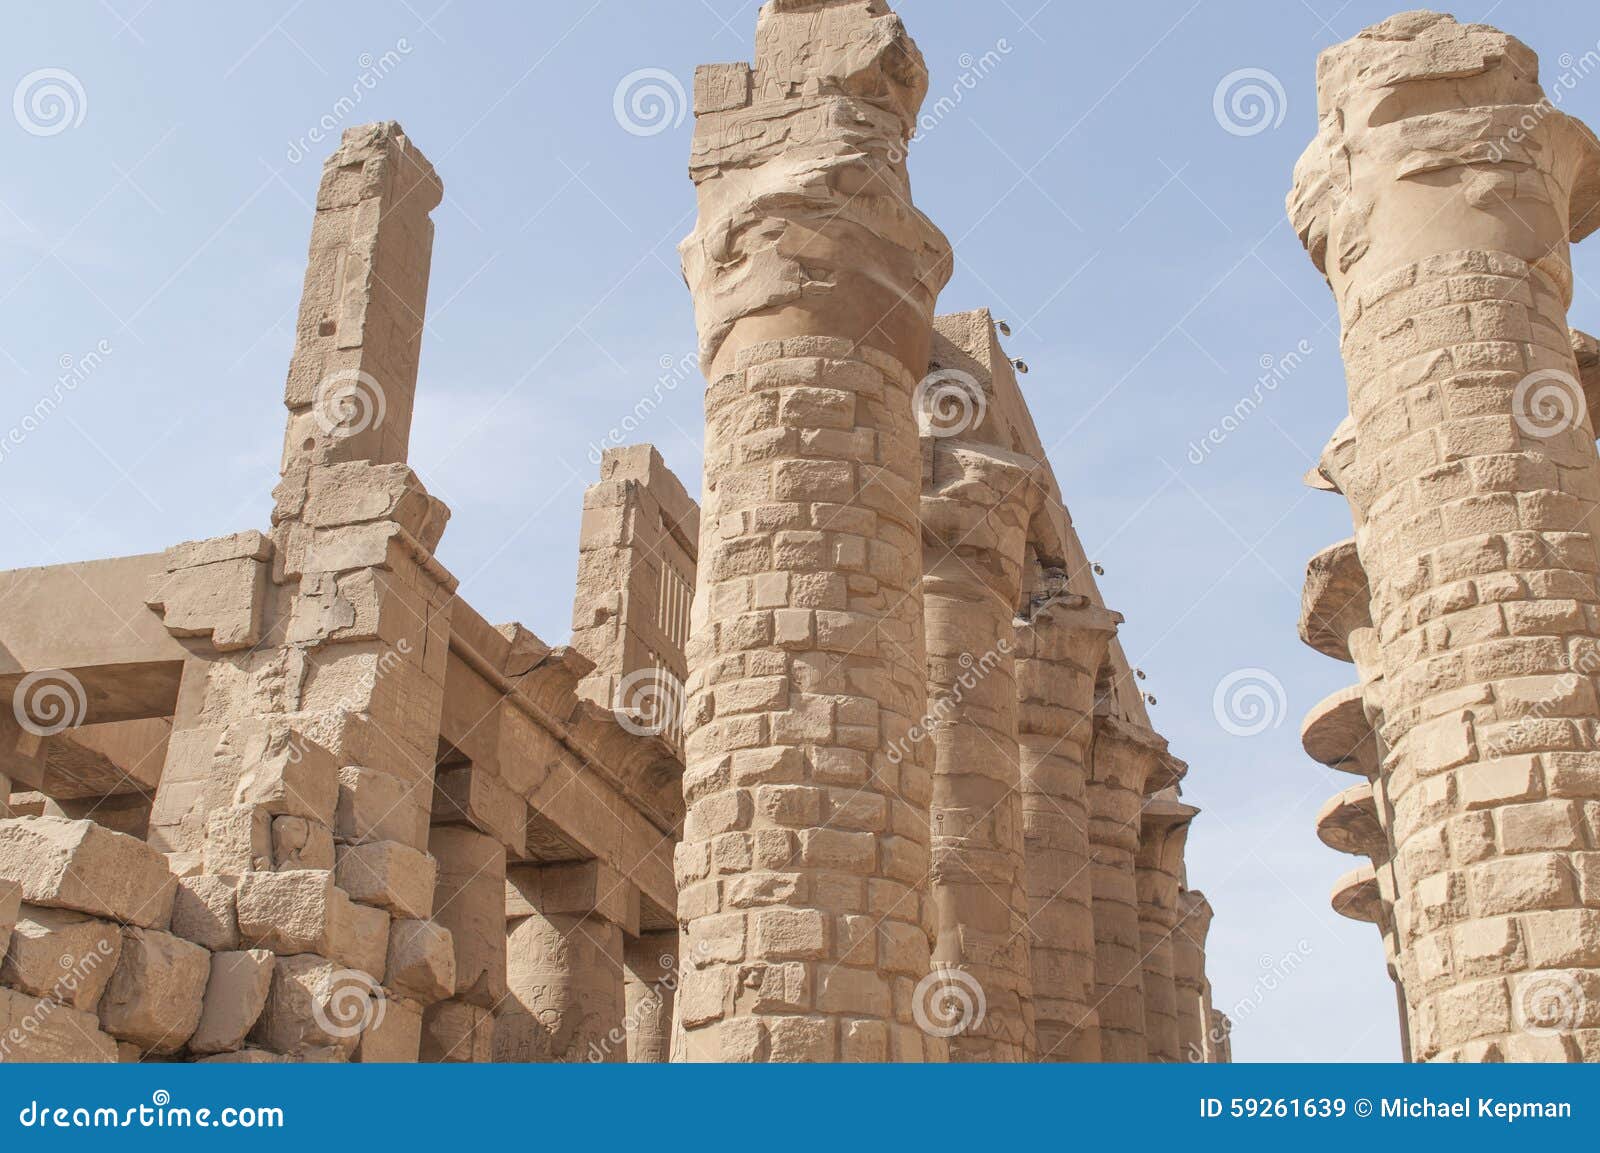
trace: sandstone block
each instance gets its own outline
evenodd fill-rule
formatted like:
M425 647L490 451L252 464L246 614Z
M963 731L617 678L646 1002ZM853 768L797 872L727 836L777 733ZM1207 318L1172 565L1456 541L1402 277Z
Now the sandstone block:
M252 947L265 948L281 956L320 954L366 974L379 974L385 969L389 916L381 910L357 904L333 883L333 873L322 870L302 870L277 873L251 873L242 878L236 900L241 941Z
M0 878L0 958L4 957L9 945L10 934L20 914L22 893L20 885L12 880Z
M272 969L270 987L264 1008L249 1034L249 1041L274 1052L303 1058L329 1048L345 1056L354 1050L364 1023L370 1023L371 1016L361 1004L351 1020L345 1016L342 990L351 988L349 971L336 962L312 953L278 957Z
M348 766L339 770L338 800L334 829L339 839L348 842L391 840L414 846L426 845L431 792L424 784L410 783L390 774L358 766Z
M383 1014L362 1034L351 1060L362 1063L412 1063L417 1062L421 1045L423 1022L423 1011L419 1006L398 998L390 998L384 1003Z
M385 909L397 917L424 919L431 913L436 879L435 861L425 853L395 841L377 841L351 846L339 846L336 857L335 882L354 900Z
M0 967L0 982L29 995L56 1000L80 1012L93 1013L115 969L122 945L122 927L69 910L24 905Z
M208 874L180 878L176 891L171 926L172 933L215 952L222 952L236 949L240 942L236 903L239 877Z
M210 969L210 952L195 944L161 931L132 928L126 929L120 959L99 1006L101 1026L112 1037L138 1045L145 1053L172 1054L182 1049L199 1022Z
M192 1053L207 1055L235 1051L242 1048L247 1035L260 1016L269 993L276 957L267 950L257 950L219 952L213 955L200 1018L188 1046Z
M118 1054L116 1041L102 1031L94 1015L77 1011L56 1001L37 998L0 986L0 1063L31 1063L84 1062L117 1063Z
M236 876L257 871L271 871L273 865L272 816L262 806L240 806L224 805L212 809L207 813L202 865L207 873Z
M87 820L71 821L50 817L0 819L0 876L19 882L23 900L35 905L69 909L146 928L162 928L170 923L176 884L163 855L136 838L107 830Z
M329 827L333 826L339 787L338 765L327 750L304 736L282 719L241 721L230 728L227 738L230 747L237 750L239 772L231 800L236 807L260 806L273 816L299 816Z
M430 1006L423 1013L423 1029L419 1059L424 1062L447 1063L485 1063L493 1061L494 1016L488 1009L450 999Z
M336 860L331 829L321 823L294 816L281 816L273 819L271 829L273 866L281 870L314 869L333 869Z
M455 958L452 937L449 930L431 921L397 918L390 925L387 971L384 978L385 986L424 1005L429 1005L453 995L456 982Z

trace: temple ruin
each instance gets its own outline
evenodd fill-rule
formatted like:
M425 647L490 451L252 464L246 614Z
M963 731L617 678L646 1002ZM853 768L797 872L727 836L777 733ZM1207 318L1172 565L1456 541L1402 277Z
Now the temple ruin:
M1600 141L1541 88L1536 54L1508 34L1427 11L1400 14L1321 54L1317 71L1319 133L1297 165L1288 207L1295 228L1338 301L1350 407L1307 482L1348 500L1356 532L1309 563L1299 634L1311 648L1355 666L1357 683L1315 706L1302 731L1311 758L1360 778L1322 807L1316 833L1329 846L1367 859L1335 886L1335 909L1379 928L1409 1057L1429 1061L1600 1061L1600 711L1593 678L1600 669L1600 593L1593 524L1600 484L1592 411L1600 396L1597 343L1566 324L1574 289L1569 247L1600 227Z
M0 573L0 836L0 1061L1166 1061L1227 1061L1228 1021L1212 1004L1204 954L1212 909L1185 876L1185 766L1155 729L1034 425L997 323L986 310L935 316L952 257L944 235L912 206L904 156L929 81L919 51L883 0L771 0L759 15L755 64L709 65L695 73L692 165L700 219L682 248L706 379L705 479L698 505L649 444L609 450L583 500L571 642L560 646L475 613L435 554L450 513L407 464L440 177L396 123L351 128L323 169L287 386L284 448L270 525L136 556Z

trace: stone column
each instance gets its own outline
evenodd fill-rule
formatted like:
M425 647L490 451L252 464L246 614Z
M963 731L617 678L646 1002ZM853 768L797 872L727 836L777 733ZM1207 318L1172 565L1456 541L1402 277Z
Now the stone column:
M1140 843L1136 860L1141 946L1141 985L1143 994L1148 1060L1174 1064L1182 1059L1175 957L1172 936L1177 917L1184 850L1189 824L1199 810L1178 800L1176 788L1164 790L1147 801L1142 812Z
M923 575L927 652L928 732L934 752L931 894L937 918L934 964L958 970L982 990L985 1013L948 1038L951 1061L1031 1061L1036 1053L1027 902L1023 871L1023 831L1016 722L1015 627L1030 509L1036 495L1030 481L1032 462L987 445L924 437L925 484L922 499Z
M1399 15L1322 54L1318 74L1320 135L1297 165L1290 214L1339 303L1355 446L1342 488L1353 509L1385 678L1382 782L1391 806L1401 882L1395 912L1414 1013L1411 1036L1418 1059L1600 1060L1600 956L1593 905L1592 798L1600 764L1595 735L1596 563L1592 519L1600 492L1600 465L1565 322L1573 288L1568 244L1600 225L1600 143L1544 98L1533 53L1509 35L1428 12Z
M450 931L453 943L455 980L451 997L428 1007L424 1014L421 1059L428 1062L479 1063L495 1060L496 1011L503 1006L506 996L507 950L505 928L506 886L506 850L500 842L467 826L443 825L432 828L428 848L438 867L434 920Z
M1039 1060L1091 1063L1101 1060L1096 989L1086 765L1092 737L1095 677L1120 616L1065 591L1063 579L1053 588L1044 588L1029 602L1017 624L1018 731L1028 907Z
M405 462L429 272L433 210L443 190L430 165L395 123L350 128L323 170L285 399L289 412L271 534L251 532L171 548L146 600L174 634L193 640L197 658L185 668L164 768L150 818L149 840L215 904L235 904L241 944L280 954L253 1043L295 1057L381 1053L384 1060L415 1059L422 1003L432 982L405 971L421 941L430 957L442 951L443 938L429 922L435 867L428 855L428 822L455 580L432 557L449 512L427 493ZM394 1003L385 1037L367 1046L358 1029L332 1037L312 1009L344 969ZM291 930L279 923L286 903L306 914Z
M918 448L912 393L928 362L934 299L951 271L948 243L910 204L904 153L927 82L920 55L898 19L876 2L768 3L757 26L757 63L700 68L695 79L696 130L692 168L700 219L681 251L695 303L708 388L702 528L691 634L685 746L687 818L677 862L687 965L678 1001L688 1060L917 1060L945 1055L943 1041L917 1028L912 993L930 971L931 910L927 907L929 751L907 735L925 708Z
M634 727L655 730L675 744L680 740L686 641L689 629L698 548L699 510L652 445L643 444L605 450L601 457L601 480L585 490L573 608L572 646L595 664L578 686L578 696L637 717Z
M1093 749L1087 795L1090 813L1092 903L1096 951L1095 972L1102 1059L1107 1062L1142 1062L1149 1059L1141 963L1143 952L1135 860L1139 845L1141 812L1148 784L1160 775L1167 760L1164 741L1148 729L1105 714L1095 716Z
M1205 1060L1207 1030L1209 1026L1210 997L1206 969L1205 946L1214 910L1200 891L1181 889L1178 899L1178 920L1172 935L1175 983L1177 994L1179 1060L1186 1063L1199 1063Z
M508 999L498 1014L494 1056L499 1062L612 1063L627 1061L623 949L624 930L638 934L639 896L632 884L598 862L512 867L507 876L506 894Z
M672 1022L677 985L679 981L679 933L675 930L642 933L624 941L624 988L626 1004L627 1060L631 1063L661 1063L670 1060Z

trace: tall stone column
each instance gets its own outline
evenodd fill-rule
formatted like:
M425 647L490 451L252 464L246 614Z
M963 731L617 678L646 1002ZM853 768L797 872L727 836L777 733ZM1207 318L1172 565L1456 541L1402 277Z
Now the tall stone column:
M438 866L434 905L436 921L450 931L453 951L454 984L449 997L429 1007L424 1014L421 1059L428 1062L481 1063L495 1060L496 1012L504 1006L507 991L506 892L506 850L499 841L465 825L442 825L432 828L428 847Z
M508 871L506 892L508 1001L499 1009L494 1053L500 1062L618 1063L628 1060L624 979L624 931L638 932L638 893L625 879L596 862L539 866L515 866Z
M388 1060L415 1059L428 973L449 947L430 919L435 864L428 855L428 827L455 579L432 557L449 515L405 464L431 258L431 212L443 195L433 168L394 122L350 128L323 169L285 399L289 412L270 535L253 532L171 548L146 601L176 636L209 639L185 668L162 776L150 817L149 843L169 854L198 902L236 912L241 944L280 955L252 1043L294 1057L363 1054ZM356 1018L390 1023L385 1038L366 1043L359 1027L329 1031L311 1007L327 1003L330 982L348 975L395 1007ZM304 915L285 927L281 910L291 906Z
M1141 945L1141 986L1143 991L1148 1060L1172 1064L1182 1059L1173 931L1177 921L1184 849L1190 822L1199 810L1178 800L1176 789L1167 789L1147 801L1142 812L1140 844L1136 859Z
M687 819L677 858L686 965L678 1003L687 1059L739 1061L918 1060L945 1055L944 1042L917 1027L912 994L930 970L931 909L926 901L931 751L908 735L925 708L918 443L911 396L928 363L934 300L951 270L948 242L910 203L904 153L928 81L920 55L904 28L879 0L777 0L760 11L756 64L701 67L695 79L696 129L692 167L700 219L681 251L695 303L708 390L702 527L691 633L685 746Z
M679 933L675 930L643 933L624 942L624 988L626 1005L627 1059L630 1063L663 1063L670 1059L672 1023L679 973Z
M1214 910L1200 891L1181 889L1178 899L1178 920L1172 935L1175 985L1177 993L1179 1060L1185 1063L1202 1063L1205 1059L1207 1030L1209 1026L1210 996L1206 968L1205 947Z
M1600 768L1595 736L1596 556L1592 522L1600 487L1593 423L1584 408L1565 318L1573 287L1568 245L1600 225L1600 142L1544 98L1533 52L1504 33L1423 11L1395 17L1324 53L1318 65L1319 136L1297 165L1290 215L1339 302L1355 448L1342 488L1353 509L1385 681L1382 782L1394 814L1392 830L1405 891L1395 894L1400 950L1411 957L1412 1043L1418 1059L1600 1060L1600 915L1594 907L1593 799Z
M1101 1059L1098 1021L1086 765L1092 737L1095 678L1120 616L1065 591L1064 579L1040 589L1017 622L1018 729L1027 893L1039 1060L1093 1063Z
M938 922L933 962L957 969L982 989L986 1014L949 1038L950 1059L964 1061L1031 1061L1036 1054L1018 745L1015 667L1016 619L1030 511L1037 495L1030 481L1032 461L990 446L938 437L924 437L925 486L921 501L929 732L934 752L931 894Z
M1091 769L1087 792L1090 814L1092 902L1096 951L1095 972L1102 1060L1109 1062L1142 1062L1149 1059L1142 972L1143 939L1141 934L1136 864L1144 799L1152 781L1164 787L1169 761L1164 740L1149 730L1103 713L1095 717Z

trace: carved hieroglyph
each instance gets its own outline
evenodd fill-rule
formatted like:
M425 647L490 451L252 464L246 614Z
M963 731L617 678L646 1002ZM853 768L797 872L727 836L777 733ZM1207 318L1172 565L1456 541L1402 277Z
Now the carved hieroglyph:
M1347 619L1349 654L1362 670L1365 718L1381 723L1373 798L1338 802L1325 816L1326 833L1358 845L1384 835L1395 938L1415 1058L1430 1060L1600 1060L1600 808L1600 748L1594 675L1600 628L1594 524L1600 468L1566 319L1573 285L1568 246L1600 226L1600 142L1544 97L1533 52L1503 32L1423 11L1394 17L1323 53L1318 65L1319 136L1297 164L1290 216L1339 303L1351 417L1324 455L1320 486L1342 490L1354 513L1357 552L1372 625ZM1390 901L1371 872L1341 888L1341 903L1381 920ZM1333 706L1308 721L1308 736L1335 731ZM1356 745L1367 740L1359 725L1346 725Z

